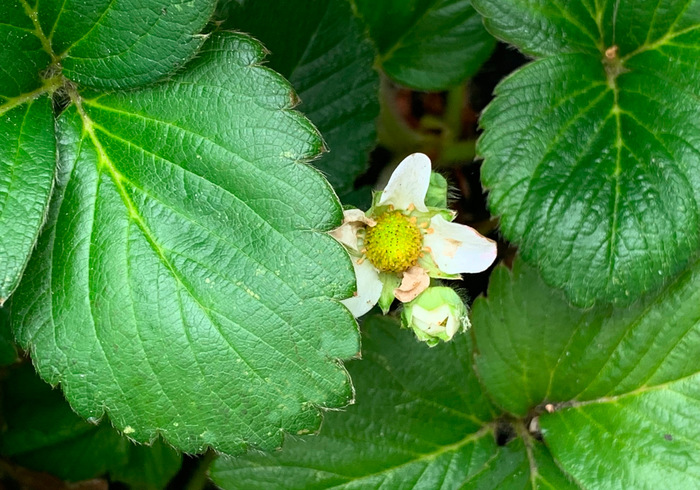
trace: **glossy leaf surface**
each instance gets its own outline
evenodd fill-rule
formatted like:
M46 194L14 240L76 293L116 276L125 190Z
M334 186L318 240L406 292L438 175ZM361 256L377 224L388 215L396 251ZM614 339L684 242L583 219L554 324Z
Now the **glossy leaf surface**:
M362 24L352 13L349 3L344 0L313 0L305 2L304 8L299 8L299 4L285 0L232 0L223 3L221 28L234 29L249 33L261 41L270 52L269 66L283 75L292 83L301 102L297 109L306 114L322 133L328 152L312 164L323 172L339 195L352 190L355 178L365 170L369 151L374 145L376 137L376 119L379 113L378 90L378 76L373 67L375 50L364 34Z
M107 415L115 426L136 441L149 441L158 434L179 449L195 453L211 445L224 452L238 452L251 445L270 449L281 443L282 431L314 430L320 422L319 406L341 407L353 397L349 378L337 359L355 356L359 349L357 327L350 313L335 300L352 295L354 276L346 252L325 231L339 225L342 210L326 180L305 162L317 155L322 143L312 124L292 109L291 88L280 76L261 66L263 47L244 35L214 34L198 56L182 73L165 83L130 92L90 96L77 95L58 121L60 169L48 224L13 307L14 332L46 380L60 384L73 408L86 419Z
M506 238L518 244L524 258L538 266L548 284L565 289L571 300L582 307L598 302L630 302L682 269L698 246L700 183L700 127L697 116L700 106L700 12L696 1L572 2L477 0L473 4L486 16L486 25L496 35L529 53L547 57L529 64L502 82L496 89L497 96L480 118L484 132L477 149L484 158L481 179L489 191L490 210L501 216L501 229Z
M565 490L580 488L573 482L558 468L548 451L541 442L533 440L529 435L526 440L520 439L515 439L503 447L497 447L490 459L479 471L472 475L458 488L467 489L490 490L550 489Z
M356 11L367 24L371 35L380 53L380 63L387 74L398 83L421 90L442 90L458 84L473 75L490 54L495 44L493 37L483 28L481 16L473 9L470 0L352 0Z
M35 13L42 30L56 55L60 60L64 76L82 85L109 89L133 87L153 82L174 71L192 57L205 39L198 35L212 14L216 2L212 0L91 0L87 3L82 0L41 0Z
M696 354L700 348L700 267L696 263L661 293L629 307L579 310L568 305L562 293L547 286L533 269L517 261L511 274L503 267L497 268L492 277L487 299L478 299L473 308L473 325L478 351L476 366L481 379L497 404L517 416L538 415L545 442L560 465L586 488L636 488L645 487L692 488L699 484L700 468L697 458L700 417L698 385L700 362Z
M366 320L363 341L363 360L350 363L349 368L357 387L357 404L340 413L328 414L319 436L288 437L281 452L269 454L252 454L230 459L221 458L215 463L212 473L213 480L224 489L281 487L298 489L311 488L503 488L504 482L517 482L520 488L529 488L530 468L538 468L542 462L542 480L569 483L564 474L553 475L554 466L545 449L537 445L530 461L522 439L515 440L503 447L498 446L494 437L496 413L482 391L471 367L471 348L467 335L458 336L453 342L429 349L406 330L400 330L397 321L387 318L371 317Z
M30 98L23 103L14 104L12 100L0 108L0 203L0 307L16 287L38 237L40 229L46 215L54 177L56 149L51 101L46 95L34 100Z
M51 60L50 56L43 47L40 37L36 35L36 27L27 13L30 9L24 0L4 0L0 5L0 59L0 111L9 98L18 97L40 88L42 84L41 74L48 66Z

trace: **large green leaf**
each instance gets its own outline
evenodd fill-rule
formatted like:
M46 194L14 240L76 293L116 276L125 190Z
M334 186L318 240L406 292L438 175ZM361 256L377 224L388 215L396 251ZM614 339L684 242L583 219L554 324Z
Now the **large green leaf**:
M640 388L639 392L597 401L589 405L576 405L543 418L541 422L544 435L552 452L562 466L571 472L586 488L597 489L620 488L670 488L687 489L700 487L700 464L697 456L700 452L700 403L699 376L695 375L685 380L670 383L660 388Z
M312 124L290 108L294 99L288 84L277 74L260 66L265 49L246 35L213 34L192 64L168 82L141 90L90 98L73 94L74 103L58 119L60 169L48 224L13 304L13 326L20 345L29 350L40 374L51 383L60 383L72 407L83 417L99 418L107 413L115 426L137 441L147 441L159 434L179 449L194 452L212 446L224 452L239 452L251 444L270 449L280 444L283 431L315 430L320 422L319 407L341 407L353 397L349 378L337 359L355 356L359 349L357 326L349 312L336 300L352 295L355 279L348 256L340 245L324 232L340 224L341 207L324 177L304 163L319 153L322 143Z
M492 276L487 298L475 301L472 318L478 352L476 363L478 373L493 401L516 416L538 415L545 441L560 465L587 488L694 488L700 486L700 463L696 456L700 450L700 359L697 354L700 349L700 263L695 264L657 296L623 309L605 308L579 310L569 306L561 292L548 288L534 270L517 261L511 274L503 267L498 267Z
M109 473L112 479L129 483L136 488L163 488L179 469L181 462L181 455L157 439L151 446L136 446L105 423L98 426L85 421L74 413L58 391L41 381L28 363L11 370L2 383L2 416L4 423L0 439L0 453L18 463L34 470L45 471L65 480L78 481L92 478ZM138 469L140 474L134 475L130 468Z
M459 488L465 489L488 490L542 489L546 488L560 490L580 488L565 474L558 468L545 446L528 435L523 439L516 439L503 447L498 447L488 461L475 473L468 478ZM445 487L438 487L431 488L458 488L449 486Z
M215 483L225 489L286 488L295 489L348 488L459 488L529 488L528 482L538 480L569 483L566 477L556 469L546 449L526 436L527 448L522 438L498 447L494 434L500 425L495 419L496 413L481 389L471 367L471 343L467 335L458 336L453 342L429 349L406 330L400 330L397 320L385 317L371 317L365 321L362 361L353 361L348 367L357 388L357 404L340 413L328 414L319 436L288 437L281 452L269 454L253 454L217 460L211 473ZM542 469L541 477L530 473L530 469Z
M222 9L222 28L231 28L249 33L261 41L270 51L270 66L291 81L302 102L298 109L306 114L322 133L329 152L313 164L326 175L338 194L352 190L355 178L365 170L369 152L376 139L376 119L379 113L378 90L378 75L373 69L375 53L372 45L364 36L363 28L345 0L309 0L302 10L297 3L286 0L229 0Z
M56 147L51 100L45 96L34 100L30 99L15 105L12 100L0 107L0 199L0 307L16 287L34 246L47 211L54 176Z
M17 97L40 88L42 84L40 73L47 68L51 60L50 56L42 44L40 37L36 35L36 28L27 13L29 8L23 0L3 0L0 4L0 67L0 115L3 111L1 106L8 98Z
M64 75L78 83L100 88L122 88L138 86L155 81L172 72L193 56L202 43L203 37L198 35L213 12L216 0L88 0L42 0L34 13L55 55L60 61Z
M357 13L367 24L371 35L376 44L380 54L379 60L384 70L391 78L404 85L421 90L440 90L459 84L474 74L490 54L495 44L494 38L484 29L481 18L468 0L352 0Z
M490 190L489 201L492 212L499 215L504 236L519 245L523 258L538 265L547 283L565 289L571 300L584 307L598 301L629 301L662 284L666 278L680 271L700 244L698 203L700 196L700 12L698 1L651 0L628 2L572 2L533 0L515 3L502 0L475 0L474 5L484 14L493 33L531 53L550 55L523 68L496 87L496 98L481 116L484 132L477 149L484 158L481 176L484 184Z
M610 309L579 310L570 306L566 301L563 294L545 286L537 271L524 265L521 260L516 260L512 274L504 267L497 267L492 274L487 298L477 298L472 311L473 330L478 347L476 366L481 379L488 388L489 393L502 408L519 417L525 417L532 408L552 400L553 383L556 379L560 391L558 395L568 399L581 389L581 372L570 371L560 374L556 371L563 361L571 358L575 370L578 349L583 351L590 343L581 344L583 338L590 341L589 337L571 337L594 327L603 334L611 332L601 329L602 318L610 313Z

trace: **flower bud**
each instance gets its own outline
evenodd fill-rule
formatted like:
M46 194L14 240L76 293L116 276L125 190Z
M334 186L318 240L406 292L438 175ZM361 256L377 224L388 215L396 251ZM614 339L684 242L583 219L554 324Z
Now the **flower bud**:
M447 208L448 184L445 178L438 173L432 171L430 178L430 183L425 198L425 203L427 207L442 208Z
M466 307L457 293L451 287L429 287L414 300L404 305L402 313L402 326L413 330L418 339L425 342L431 347L437 345L439 340L448 341L459 331L465 331L470 325Z

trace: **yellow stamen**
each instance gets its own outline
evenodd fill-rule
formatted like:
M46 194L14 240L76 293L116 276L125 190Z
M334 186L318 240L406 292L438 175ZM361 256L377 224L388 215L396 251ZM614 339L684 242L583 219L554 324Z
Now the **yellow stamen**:
M428 228L425 232L426 234L430 234L434 233L434 229L432 228Z
M411 205L410 203L407 209L408 212L413 212L411 211L415 210L415 206L412 202Z
M376 218L376 227L368 229L364 242L365 256L379 271L388 272L403 272L416 264L423 242L422 234L416 223L416 218L407 216L402 211L386 212Z

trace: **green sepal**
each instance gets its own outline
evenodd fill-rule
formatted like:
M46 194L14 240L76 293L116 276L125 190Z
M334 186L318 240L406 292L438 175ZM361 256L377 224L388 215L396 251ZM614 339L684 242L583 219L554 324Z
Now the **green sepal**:
M378 304L381 309L383 314L387 314L395 298L394 290L401 284L401 280L397 274L392 273L380 272L379 276L383 286L383 288L379 299Z
M415 209L409 213L404 210L400 210L411 216L415 216L419 221L428 221L433 217L439 214L447 221L452 222L456 217L456 213L446 207L446 195L444 201L445 207L435 206L429 205L434 202L435 197L429 197L431 191L429 186L425 201L428 212L422 212ZM370 217L374 217L379 216L384 213L391 210L390 205L378 205L382 195L382 191L374 191L372 197L372 206L367 210L365 214ZM431 187L433 184L433 179L431 175ZM444 177L434 174L444 180ZM447 186L446 180L444 185Z
M433 259L431 254L425 253L423 257L418 260L418 264L421 268L425 269L428 274L430 278L444 279L454 280L462 278L460 274L449 274L441 271Z
M447 208L448 183L446 179L440 174L436 172L431 172L430 183L425 199L426 206L430 208Z

